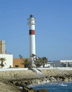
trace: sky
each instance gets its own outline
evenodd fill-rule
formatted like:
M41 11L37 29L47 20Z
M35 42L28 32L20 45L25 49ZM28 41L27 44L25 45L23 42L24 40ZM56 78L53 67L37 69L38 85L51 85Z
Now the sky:
M29 15L33 14L35 19L36 19L35 33L36 47L36 53L37 57L44 57L48 58L49 61L58 60L72 60L72 0L0 0L0 41L5 40L6 46L6 50L8 55L9 53L13 54L13 58L19 58L19 54L23 56L23 58L29 58L29 25L27 25L28 21L26 20L31 16Z

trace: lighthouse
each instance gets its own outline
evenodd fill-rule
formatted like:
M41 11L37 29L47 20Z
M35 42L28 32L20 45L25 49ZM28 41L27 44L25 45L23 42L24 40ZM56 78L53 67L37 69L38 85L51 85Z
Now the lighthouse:
M36 52L35 45L36 47L35 42L35 24L36 26L35 20L36 20L33 16L32 14L31 14L29 19L26 19L30 22L28 23L29 27L29 46L30 58L31 67L34 68L32 67L36 67L33 60L33 57L31 57L32 54L36 55ZM35 59L35 56L34 57Z

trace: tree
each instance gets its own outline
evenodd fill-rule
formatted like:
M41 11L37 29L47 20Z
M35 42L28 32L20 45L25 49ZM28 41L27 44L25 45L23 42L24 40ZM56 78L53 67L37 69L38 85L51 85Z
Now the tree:
M19 55L20 59L23 59L22 55Z
M7 59L4 58L0 58L1 64L0 65L2 69L4 66L3 62ZM6 63L5 62L5 64L6 64Z
M20 59L22 59L23 61L24 62L20 64L24 65L25 68L27 68L31 66L30 61L31 60L25 59L27 60L23 60L23 59L22 55L19 55Z
M37 67L40 67L42 65L41 58L37 57L39 58L36 58L36 60L34 62Z
M44 68L46 66L44 65L48 63L48 61L46 57L45 57L42 58L42 64Z
M10 64L9 68L12 68Z
M43 68L47 62L48 64L48 61L46 57L40 58L41 57L36 58L38 57L34 58L34 55L35 56L37 55L33 54L30 56L33 57L33 59L34 63L37 67L41 67L39 66L43 65ZM34 59L35 59L35 60L34 61Z
M25 66L25 68L31 67L30 66L30 62L27 58L26 61L25 59L23 63L20 63Z

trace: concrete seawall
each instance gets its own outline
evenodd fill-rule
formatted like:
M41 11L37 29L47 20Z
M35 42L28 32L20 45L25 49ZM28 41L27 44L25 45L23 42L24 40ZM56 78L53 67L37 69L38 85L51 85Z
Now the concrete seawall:
M0 70L0 79L13 80L22 80L31 79L40 78L42 77L38 75L32 71L27 69L19 70L21 69L14 69L16 70L10 69L12 70L8 69L10 70L6 69L5 68L5 72L2 68L2 70ZM37 68L39 69L43 72L42 73L46 75L47 76L64 76L65 74L68 75L72 75L72 68Z
M72 70L72 67L53 67L49 68L37 68L41 70L44 69L48 69L49 70L50 69L54 69L67 71L68 70Z
M47 76L48 77L44 78L43 77L38 75L34 72L32 70L24 69L14 69L16 70L12 69L5 69L5 72L4 69L0 70L0 81L1 81L7 84L8 83L13 83L11 84L16 85L17 82L19 85L26 85L26 83L28 87L30 85L35 85L43 83L47 83L52 82L59 81L63 80L61 81L70 81L68 80L72 81L72 68L37 68L40 69L43 74ZM27 84L29 82L31 84ZM12 91L15 92L17 91Z
M0 79L13 80L22 80L29 79L40 78L40 76L36 75L33 71L29 70L15 70L17 71L13 70L15 71L0 71Z

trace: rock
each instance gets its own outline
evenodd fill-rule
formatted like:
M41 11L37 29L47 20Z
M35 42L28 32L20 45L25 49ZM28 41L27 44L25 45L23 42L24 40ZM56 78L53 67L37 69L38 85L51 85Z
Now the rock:
M47 83L51 82L49 81L51 80L47 80Z
M23 90L22 88L22 92L37 92L35 89L31 88L25 88L25 86Z
M53 77L51 77L52 82L53 81L55 81L57 80Z
M50 77L49 79L50 83L52 81Z
M29 92L27 90L23 89L22 92Z
M68 82L68 78L65 78L64 81L67 82Z
M57 81L60 81L60 79L61 78L57 77Z
M17 86L19 86L19 84L17 83L14 84Z
M14 86L17 82L18 81L13 81Z
M48 78L48 76L44 77L47 78Z
M13 81L11 81L9 82L13 84Z
M48 90L46 89L38 89L37 92L48 92Z
M51 76L52 80L56 79L53 77L52 77Z
M31 91L36 92L38 92L33 88L29 88L29 92L31 89Z
M54 77L50 77L49 79L50 83L52 81L57 81Z
M70 76L69 81L72 81L72 78Z
M30 82L29 81L24 83L27 85L30 85Z
M33 84L38 84L38 81L40 80L33 80L33 82L32 80Z

